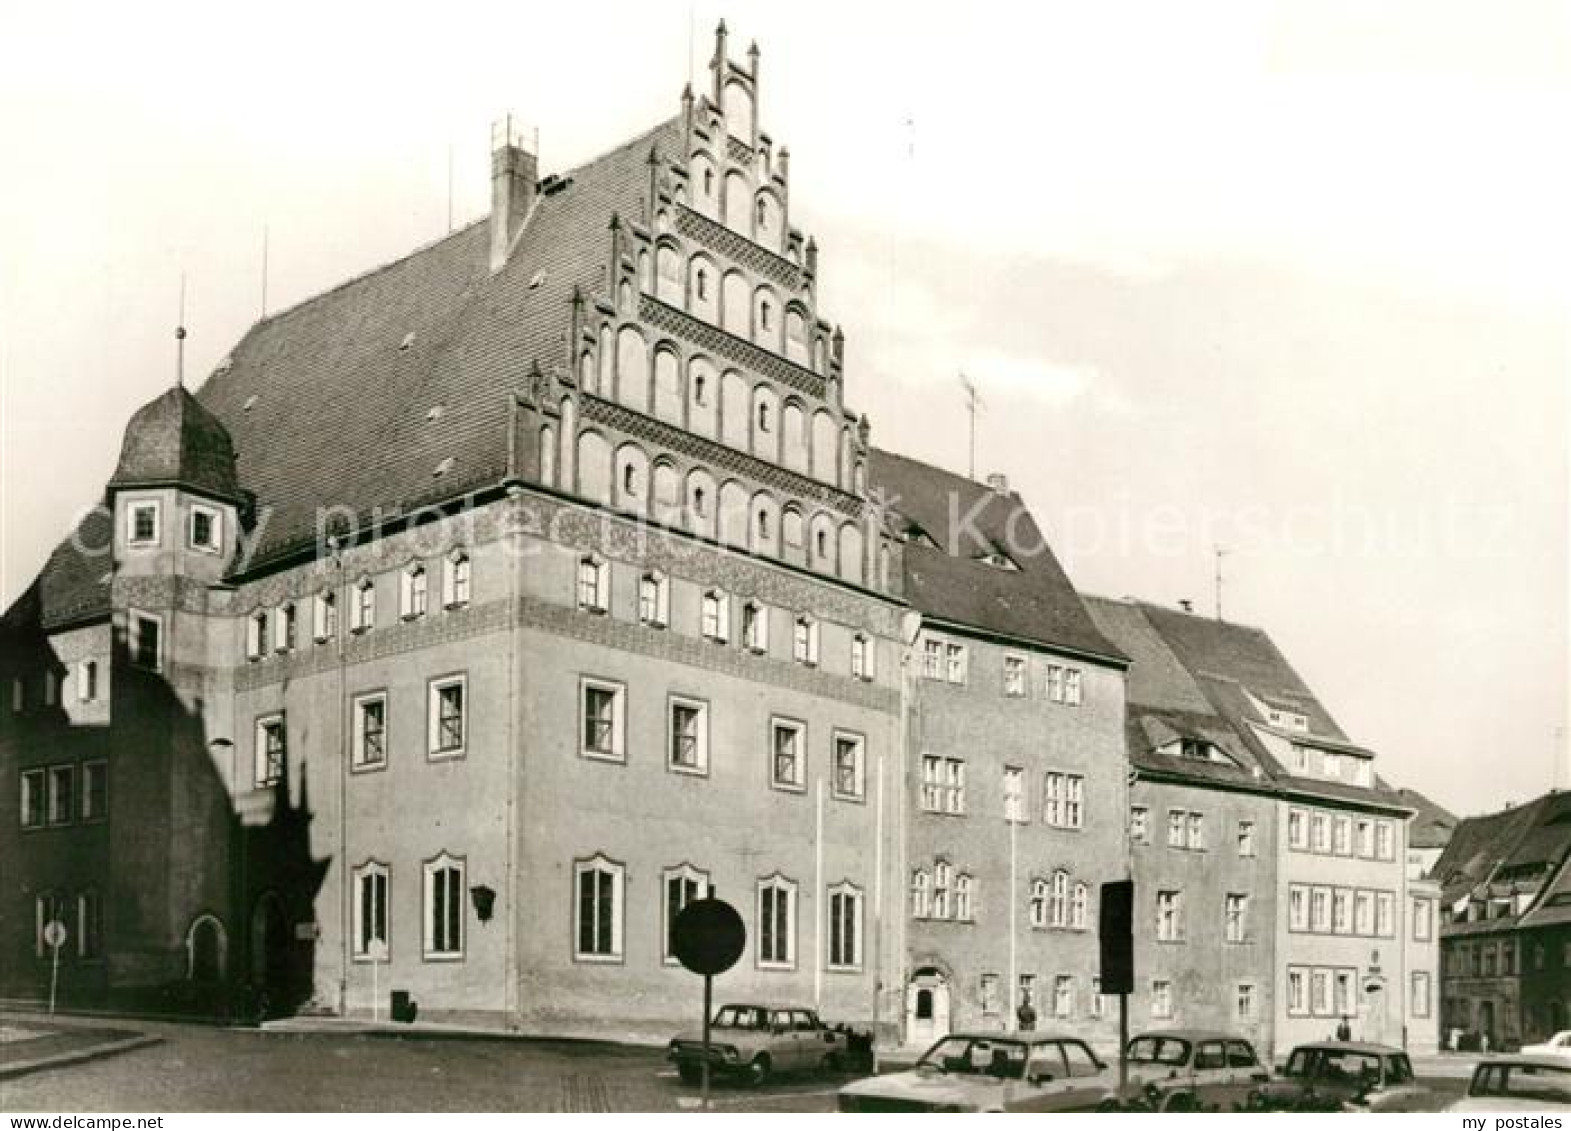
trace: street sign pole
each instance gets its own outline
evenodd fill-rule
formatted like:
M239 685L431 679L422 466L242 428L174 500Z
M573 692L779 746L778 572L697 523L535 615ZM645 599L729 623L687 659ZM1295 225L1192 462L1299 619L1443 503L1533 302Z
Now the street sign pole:
M52 962L49 1001L49 1011L52 1016L56 1011L58 979L61 949L66 941L68 933L64 924L58 919L52 919L44 926L43 941L52 949Z
M1119 996L1119 1096L1127 1101L1128 1071L1128 1057L1127 1048L1129 1040L1128 1023L1128 994L1121 992Z
M52 1016L56 1011L56 1002L60 956L60 943L56 942L53 947L53 954L50 993L50 1004L49 1011Z
M706 1111L710 1110L710 1075L711 1071L710 1060L712 985L712 976L706 974L704 978L702 1035L703 1053L701 1068L701 1097L702 1109Z

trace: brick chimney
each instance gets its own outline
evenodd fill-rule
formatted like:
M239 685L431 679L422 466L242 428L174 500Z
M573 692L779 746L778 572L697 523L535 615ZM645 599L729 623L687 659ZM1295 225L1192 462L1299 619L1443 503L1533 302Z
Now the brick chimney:
M987 486L995 493L1001 495L1008 495L1009 489L1007 476L1002 473L991 473L986 478Z
M492 205L490 221L490 269L495 272L505 265L514 240L525 223L535 199L538 169L537 155L524 149L521 130L510 115L492 126Z

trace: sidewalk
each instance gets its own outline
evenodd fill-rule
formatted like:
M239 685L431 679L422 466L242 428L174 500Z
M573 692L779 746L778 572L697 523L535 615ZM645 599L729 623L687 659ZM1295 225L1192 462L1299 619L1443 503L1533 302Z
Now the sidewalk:
M0 1014L0 1081L38 1071L99 1059L159 1043L162 1039L132 1029L85 1025L42 1014L8 1013Z

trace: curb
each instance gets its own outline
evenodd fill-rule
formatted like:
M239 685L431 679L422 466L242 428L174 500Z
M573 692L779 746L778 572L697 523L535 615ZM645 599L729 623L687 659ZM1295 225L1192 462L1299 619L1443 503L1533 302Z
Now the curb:
M665 1049L665 1042L529 1033L515 1031L414 1025L387 1026L346 1020L337 1020L322 1024L301 1024L295 1018L268 1022L256 1028L240 1027L245 1030L271 1036L352 1036L382 1039L422 1039L448 1041L496 1041L516 1043L560 1044L633 1050L647 1052Z
M164 1038L154 1035L143 1034L132 1037L29 1061L24 1061L0 1067L0 1081L40 1071L77 1064L104 1058L162 1043Z

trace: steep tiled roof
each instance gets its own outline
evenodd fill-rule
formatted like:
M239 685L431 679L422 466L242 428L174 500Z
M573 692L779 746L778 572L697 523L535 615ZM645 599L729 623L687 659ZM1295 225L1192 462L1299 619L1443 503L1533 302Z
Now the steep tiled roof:
M1497 880L1542 885L1549 877L1550 871L1558 866L1571 843L1571 794L1552 792L1525 804L1460 821L1431 873L1442 885L1443 898L1451 904L1482 889L1481 885Z
M1417 790L1405 787L1398 789L1403 801L1416 811L1409 825L1409 847L1417 849L1443 848L1449 841L1458 821L1454 815Z
M906 597L915 608L932 617L988 632L1122 662L1121 652L1098 630L1018 493L1002 494L974 481L912 459L875 449L870 452L870 487L883 495L908 537L904 549ZM984 556L1002 554L1018 568L1003 568L983 560Z
M509 396L535 361L548 373L563 365L572 290L604 294L611 215L634 218L647 191L649 152L676 153L678 124L670 120L560 178L561 188L541 195L505 266L493 275L489 268L489 220L481 221L255 324L194 396L175 389L139 413L128 432L151 423L154 437L169 435L168 419L179 419L200 444L145 443L129 434L117 481L145 481L158 471L194 475L207 490L232 495L236 470L240 487L254 493L260 526L253 566L314 539L318 507L347 507L362 515L442 501L499 481L506 473ZM106 611L108 558L83 557L68 538L52 555L30 592L7 616L31 615L46 625ZM226 430L237 458L227 477L215 437ZM92 529L88 519L88 545L103 545L109 531Z
M116 487L176 484L233 501L239 497L232 440L224 426L182 386L176 386L145 405L133 415L127 427L118 464L109 484Z

